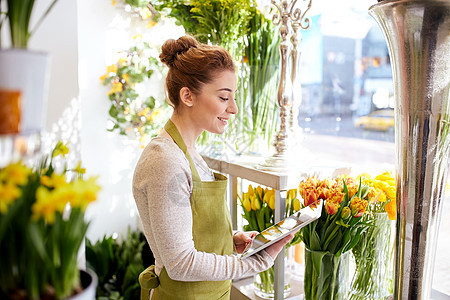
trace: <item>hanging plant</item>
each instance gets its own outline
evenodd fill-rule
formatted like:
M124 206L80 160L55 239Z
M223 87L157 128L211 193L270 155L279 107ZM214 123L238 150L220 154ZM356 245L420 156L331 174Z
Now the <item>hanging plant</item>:
M107 67L107 72L100 79L103 85L108 86L110 89L107 94L111 103L109 114L112 123L108 131L117 131L122 135L126 135L133 138L138 138L143 145L150 139L158 135L162 128L170 110L166 102L157 100L148 89L150 78L157 72L161 77L163 70L162 65L156 57L157 50L148 43L143 41L141 36L135 36L137 43L128 50L121 52L121 56L116 63Z

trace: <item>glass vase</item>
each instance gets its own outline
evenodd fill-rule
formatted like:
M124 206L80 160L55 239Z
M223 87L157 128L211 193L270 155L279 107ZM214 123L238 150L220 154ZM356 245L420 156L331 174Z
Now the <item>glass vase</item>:
M351 282L350 271L350 251L347 252L339 256L337 256L329 252L319 251L315 251L305 248L305 265L304 286L305 300L348 300Z
M273 299L275 295L274 284L275 279L274 272L274 267L272 267L267 270L254 275L254 291L257 296L264 299ZM290 295L291 291L290 282L290 275L285 271L284 278L284 294L283 292L284 298ZM286 259L285 262L286 265Z
M351 291L351 300L372 300L383 299L392 294L393 284L393 259L395 222L390 220L386 213L372 213L364 216L365 221L373 221L374 227L370 227L367 231L362 234L359 242L352 250L355 259L356 267L355 273L353 277Z

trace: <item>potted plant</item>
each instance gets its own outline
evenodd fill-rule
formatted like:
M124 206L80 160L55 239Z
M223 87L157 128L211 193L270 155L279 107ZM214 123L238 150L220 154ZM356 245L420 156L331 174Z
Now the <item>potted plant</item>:
M52 9L58 0L53 0L31 29L30 22L35 2L34 0L0 0L0 30L3 26L8 27L10 36L10 48L4 49L4 37L0 36L0 44L2 48L0 51L0 64L2 67L0 74L0 94L5 93L17 92L19 96L14 98L14 101L8 101L8 106L3 108L6 111L20 111L20 122L18 132L5 132L8 133L20 133L24 135L39 134L44 123L46 108L46 101L49 78L50 58L48 54L40 51L32 51L28 49L28 41Z
M96 277L92 272L80 272L77 263L77 256L89 224L84 220L85 208L96 199L100 186L96 183L97 177L83 178L85 171L80 162L76 167L69 167L64 159L69 150L62 142L58 142L50 154L44 157L37 168L32 168L19 161L11 163L0 170L0 255L1 259L0 278L0 299L95 299ZM81 285L86 282L90 284L89 288ZM87 293L90 297L84 298Z

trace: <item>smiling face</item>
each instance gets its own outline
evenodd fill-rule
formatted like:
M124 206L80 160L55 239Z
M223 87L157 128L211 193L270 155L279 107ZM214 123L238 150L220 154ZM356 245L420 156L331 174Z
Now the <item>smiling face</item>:
M199 94L193 96L193 104L191 108L191 117L193 121L199 129L208 131L212 133L222 134L232 114L236 114L238 110L234 97L237 86L237 79L235 73L232 71L227 70L215 74L215 79L209 83L204 85L203 86Z

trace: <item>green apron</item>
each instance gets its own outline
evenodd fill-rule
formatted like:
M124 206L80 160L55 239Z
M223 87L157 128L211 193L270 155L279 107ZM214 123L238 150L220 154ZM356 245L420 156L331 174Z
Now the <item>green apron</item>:
M192 216L193 220L192 231L194 243L196 250L221 255L231 255L233 252L233 246L232 229L230 215L225 197L227 185L227 178L220 174L214 173L215 181L207 182L201 181L193 161L188 152L185 144L179 132L173 122L169 119L165 126L165 129L184 153L189 162L192 175L193 185L193 189L190 201L191 201ZM148 299L150 289L155 289L151 299L162 299L166 300L177 299L203 299L207 300L222 299L230 299L231 280L221 281L189 281L191 282L178 281L170 279L164 266L158 278L154 271L153 265L140 274L139 280L141 287L141 300Z

